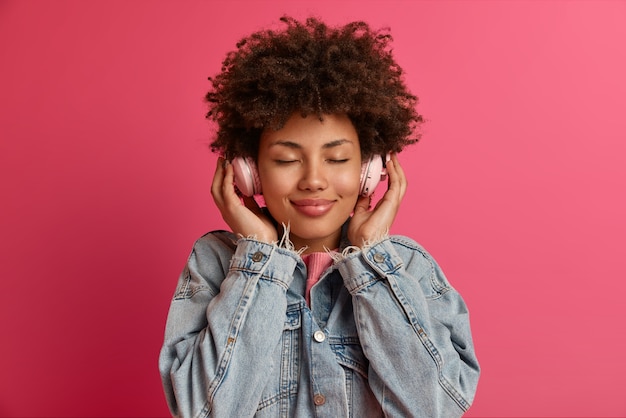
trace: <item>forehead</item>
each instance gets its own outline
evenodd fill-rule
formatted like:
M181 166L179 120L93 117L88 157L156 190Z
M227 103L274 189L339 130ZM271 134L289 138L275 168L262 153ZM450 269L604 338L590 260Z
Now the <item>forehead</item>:
M267 129L262 133L260 147L265 148L277 146L282 146L296 148L320 147L325 148L344 146L359 147L358 135L354 126L349 118L343 114L335 114L323 115L322 119L315 115L310 115L303 117L298 113L294 113L287 121L283 127L277 130Z

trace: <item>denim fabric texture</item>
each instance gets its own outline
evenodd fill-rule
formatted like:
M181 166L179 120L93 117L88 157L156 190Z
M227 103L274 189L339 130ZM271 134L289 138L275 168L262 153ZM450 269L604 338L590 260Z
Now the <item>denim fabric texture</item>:
M179 279L169 313L159 365L166 398L173 417L401 417L446 418L462 416L472 403L479 377L479 366L475 355L466 305L458 292L453 289L432 257L417 242L402 236L389 236L361 250L354 250L335 262L312 288L310 308L304 300L306 267L297 252L248 238L239 238L226 231L214 231L202 237L195 243L187 264Z

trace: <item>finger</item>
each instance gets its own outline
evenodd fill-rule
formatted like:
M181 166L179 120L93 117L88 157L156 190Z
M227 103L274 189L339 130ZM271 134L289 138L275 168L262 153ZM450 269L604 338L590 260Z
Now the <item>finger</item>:
M394 168L397 174L398 174L398 178L402 187L401 192L401 194L403 197L405 193L408 185L408 181L405 173L400 162L399 158L397 153L394 153L395 160L394 161Z
M214 182L215 193L217 197L216 202L222 211L227 210L233 210L234 207L241 206L241 201L235 190L234 181L234 171L232 165L226 160L218 161L218 167L216 170L216 175Z
M214 175L211 186L211 193L215 202L219 206L223 203L222 188L224 177L224 170L223 166L225 161L223 157L219 157L217 161L216 167Z
M406 177L402 168L398 161L397 154L394 153L391 160L387 163L388 179L388 191L398 193L392 197L401 201L407 189L407 182Z
M224 161L224 175L221 187L224 198L234 202L235 201L240 203L240 199L235 190L234 179L234 170L232 164L228 161Z

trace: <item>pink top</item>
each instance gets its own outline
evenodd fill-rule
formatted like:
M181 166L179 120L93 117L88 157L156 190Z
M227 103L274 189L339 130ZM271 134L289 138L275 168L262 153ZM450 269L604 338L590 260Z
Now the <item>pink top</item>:
M310 289L317 282L324 271L333 264L333 260L329 252L323 251L325 252L317 252L306 254L302 254L301 256L307 268L307 275L305 295L306 301L310 306Z

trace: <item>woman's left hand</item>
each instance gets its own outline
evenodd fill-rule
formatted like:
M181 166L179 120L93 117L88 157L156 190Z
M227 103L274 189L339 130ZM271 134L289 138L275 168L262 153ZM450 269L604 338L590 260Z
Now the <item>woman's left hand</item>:
M348 237L351 243L362 247L366 243L376 241L385 237L388 233L395 218L407 188L407 182L406 177L398 161L397 154L392 152L391 158L386 164L388 176L388 188L382 198L376 205L374 209L370 211L371 196L361 196L357 201L348 231Z

